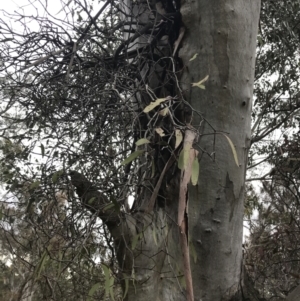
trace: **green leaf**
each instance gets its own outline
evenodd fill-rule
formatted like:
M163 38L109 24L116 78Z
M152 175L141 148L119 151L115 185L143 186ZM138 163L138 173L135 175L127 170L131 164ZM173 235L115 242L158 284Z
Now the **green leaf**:
M64 172L63 170L60 170L58 171L54 173L53 172L52 178L52 182L55 183L57 182L60 177Z
M191 182L193 186L197 185L198 181L199 173L199 162L197 157L193 160L192 167Z
M111 272L109 268L105 264L101 264L102 267L104 272L105 278L105 294L106 296L110 295L112 300L114 300L114 290L113 292L114 279L111 275Z
M188 148L183 148L180 153L178 161L178 168L182 170L185 170L186 166L187 167L189 159L190 151L190 149Z
M109 295L110 287L109 288L110 284L110 270L105 264L101 264L102 267L104 272L105 278L105 295L107 296Z
M121 163L121 165L125 165L129 163L138 157L145 152L143 151L145 150L138 150L136 151L131 154L130 155L130 156Z
M124 300L128 292L129 286L129 278L125 275L127 274L123 274L124 277L125 287L123 298Z
M96 197L92 197L89 201L88 199L88 203L89 205L93 204L94 200L95 202Z
M264 45L264 41L262 37L259 35L257 37L258 43L261 47L262 46Z
M134 288L136 294L136 288L135 281L136 277L135 273L135 269L133 267L131 274L132 283Z
M150 143L151 142L147 139L145 138L141 138L143 139L139 139L136 143L136 146L138 146Z
M236 149L230 138L227 135L223 134L221 135L225 136L231 148L235 162L238 167L239 167L239 163L237 154Z
M115 208L115 204L114 203L110 203L106 205L105 206L103 209L103 211L106 211L113 208L114 206Z
M178 162L178 168L181 170L183 170L184 163L183 160L184 160L183 155L183 149L182 149L179 155Z
M150 112L152 110L163 102L164 102L169 99L168 97L166 98L159 98L155 100L156 101L150 103L149 105L144 108L143 112L146 113Z
M36 181L31 184L29 189L31 190L36 188L39 187L40 183L40 181Z
M92 298L95 292L100 288L101 284L102 283L97 283L93 285L91 289L90 289L88 293L88 297L87 301L93 300L92 299Z
M101 264L105 277L105 278L109 278L110 276L110 271L109 267L106 266L108 265L102 264Z
M41 258L37 266L36 267L35 272L34 270L35 279L38 279L39 278L41 273L44 268L46 262L49 258L49 256L47 252L47 251L46 249L43 253Z
M109 281L109 292L110 296L113 301L115 300L114 297L114 279L112 276Z

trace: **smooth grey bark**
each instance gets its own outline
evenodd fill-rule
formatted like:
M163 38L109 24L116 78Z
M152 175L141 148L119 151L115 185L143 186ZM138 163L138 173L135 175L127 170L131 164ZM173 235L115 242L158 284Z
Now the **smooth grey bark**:
M286 300L287 301L299 301L300 299L300 285L298 285L288 296Z
M189 239L196 251L197 260L191 258L195 300L210 301L240 299L241 266L242 262L242 245L244 185L248 151L250 144L250 129L254 73L256 40L260 7L260 0L246 1L235 0L219 1L181 1L181 12L184 25L186 30L182 47L179 52L179 57L183 60L184 70L180 80L186 99L195 110L199 111L212 127L203 122L202 134L208 134L201 137L200 147L213 157L214 161L205 153L201 156L199 182L195 188L190 187L189 196ZM159 287L157 279L147 285L147 292L160 296L159 300L177 300L183 294L176 296L170 293L167 285L161 279ZM225 137L213 131L227 133L235 146L239 162L239 167L235 164L232 151ZM178 248L169 247L162 252L170 252L170 256L181 265L182 254ZM206 85L206 90L201 90L195 87L191 89L191 83L197 82L202 79L209 74L209 79ZM157 248L152 243L152 254L159 252L162 248ZM178 244L175 227L172 237L174 243ZM189 61L195 54L199 55L193 62ZM195 119L193 125L197 128L199 120ZM172 201L178 201L176 194ZM131 299L139 300L137 295ZM146 241L150 238L145 236ZM146 263L141 261L141 265Z
M237 0L217 1L190 1L186 0L181 7L182 18L187 30L179 55L186 67L181 80L189 94L186 96L194 109L202 113L204 118L211 124L203 123L202 132L205 136L201 136L200 146L208 154L203 153L200 164L200 175L197 187L190 188L189 205L189 234L198 255L198 261L192 267L196 300L208 301L213 300L230 300L235 295L239 294L240 286L242 255L243 210L245 174L247 163L248 150L250 146L250 129L254 73L256 41L260 8L260 0L244 1ZM210 75L205 90L195 89L189 90L190 84L203 79L206 75ZM236 148L239 166L235 164L233 154L228 142L221 132L228 135ZM197 60L189 61L197 53ZM198 120L194 120L195 127Z

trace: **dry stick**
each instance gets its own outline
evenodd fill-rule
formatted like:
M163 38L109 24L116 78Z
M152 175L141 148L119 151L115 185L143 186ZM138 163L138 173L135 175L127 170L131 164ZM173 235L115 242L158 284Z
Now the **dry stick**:
M173 57L174 57L177 51L181 41L182 41L185 31L185 27L183 26L180 27L179 35L177 39L174 44Z
M66 48L65 46L64 48L60 49L61 50L51 52L50 54L41 58L37 60L33 63L26 66L22 68L21 69L21 70L25 70L31 67L40 65L41 64L46 60L51 57L58 54L62 53Z
M106 7L111 1L112 0L108 0L101 8L97 14L92 18L90 23L89 24L85 29L75 44L77 43L78 44L82 41L88 32L91 27L95 22ZM60 50L51 52L50 54L41 58L37 60L33 63L26 66L21 69L21 70L25 70L31 67L40 65L42 63L49 58L55 55L62 53L67 48L66 46L61 49Z
M171 166L174 162L175 160L175 156L173 153L169 159L166 164L155 187L152 194L150 199L149 202L148 207L146 211L148 213L152 211L154 207L155 203L159 190L161 186L162 181L166 172Z
M77 51L77 43L75 42L73 46L72 53L72 54L68 68L66 78L68 81L70 73L73 63L76 51Z
M190 258L188 240L188 231L187 200L187 186L190 180L192 171L192 164L195 158L199 153L192 147L197 135L193 130L187 129L185 132L185 136L183 146L183 151L189 152L189 156L187 166L182 168L181 174L180 185L179 197L178 214L178 223L180 234L180 243L183 256L184 274L186 282L187 301L194 301L193 289L191 269L190 264Z

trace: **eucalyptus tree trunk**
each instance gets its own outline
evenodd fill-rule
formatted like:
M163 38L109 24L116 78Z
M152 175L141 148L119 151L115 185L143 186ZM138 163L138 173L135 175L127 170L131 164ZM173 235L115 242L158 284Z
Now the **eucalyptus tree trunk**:
M126 21L130 19L129 12L133 12L134 25L127 27L128 31L124 45L131 51L154 40L149 40L142 29L147 28L149 20L154 23L154 29L171 19L167 9L170 5L181 13L181 18L173 19L173 23L178 21L181 35L176 36L179 47L175 46L170 50L161 42L161 56L169 57L171 62L178 61L178 86L175 90L179 94L170 96L189 104L182 108L192 113L188 108L195 110L192 119L185 119L187 128L196 129L199 136L194 148L199 151L200 173L197 186L189 186L185 197L188 205L185 216L187 238L189 249L189 264L180 245L182 232L177 221L181 172L177 167L178 154L174 152L165 162L149 187L138 190L133 210L118 220L115 214L109 210L103 211L101 216L115 239L115 247L123 277L123 285L127 300L132 301L149 300L174 301L189 300L208 301L243 300L241 285L242 269L242 245L244 189L248 150L250 145L250 124L253 88L256 40L260 7L260 0L243 1L239 0L216 0L212 1L198 0L173 1L169 0L153 1L127 0L121 3L127 7ZM171 91L158 86L161 67L151 72L153 66L142 65L140 82L145 82L157 97L166 97ZM137 97L147 105L149 101L147 94L142 92ZM129 39L134 35L129 33L135 30L141 33L138 41ZM199 89L200 81L207 76L204 89ZM85 187L79 187L79 196L85 196ZM192 284L188 276L190 268L193 285L192 294L189 289ZM99 196L100 203L105 201ZM166 41L160 36L160 42Z
M183 21L187 29L180 56L187 67L181 81L187 86L192 82L197 82L207 75L210 75L205 90L192 89L189 98L192 107L202 113L209 124L204 122L202 136L199 145L205 151L200 162L200 173L198 185L189 189L189 234L198 256L197 264L192 264L195 300L232 300L235 295L237 300L241 300L240 293L242 254L242 245L245 173L247 166L247 157L250 144L250 129L252 102L256 40L260 7L260 0L245 1L237 0L227 0L225 1L186 1L181 7ZM233 153L226 138L221 133L228 135L235 147L237 153L238 167L235 162ZM199 58L189 63L189 59L197 52Z
M190 259L195 300L203 301L234 300L242 300L241 291L243 213L244 185L248 151L250 144L250 125L252 102L256 40L260 7L260 0L244 1L239 0L213 1L196 1L186 0L181 3L180 11L185 31L179 56L183 63L182 74L179 80L186 100L190 103L191 107L201 113L205 120L201 125L198 146L200 161L200 174L197 186L189 187L188 196L188 231L190 247ZM141 212L132 217L136 226L134 234L130 234L134 238L142 228L144 229L133 253L126 256L131 259L128 273L134 273L136 281L132 281L127 300L186 300L185 283L182 260L183 256L179 244L179 230L176 224L180 176L179 172L172 171L172 181L159 192L166 196L166 205L146 214ZM205 90L195 87L191 88L191 84L198 82L209 75ZM192 124L196 128L201 120L195 114ZM228 140L222 133L227 134L236 149L236 155ZM196 53L198 57L190 61ZM162 4L157 1L156 7Z

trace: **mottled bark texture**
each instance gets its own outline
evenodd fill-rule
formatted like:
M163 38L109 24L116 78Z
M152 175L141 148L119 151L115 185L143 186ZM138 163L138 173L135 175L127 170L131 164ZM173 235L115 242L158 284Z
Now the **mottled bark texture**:
M232 300L232 296L239 295L240 287L242 256L242 244L245 172L247 165L247 157L250 144L250 129L254 73L256 41L260 8L260 1L222 0L218 1L183 1L181 8L183 22L186 27L186 34L179 54L185 67L181 80L183 87L187 90L186 96L193 108L200 112L208 123L203 123L201 130L203 135L199 143L202 153L200 164L200 175L197 187L190 187L189 194L189 236L198 256L198 260L192 267L194 283L195 300L209 301L214 300ZM197 82L207 75L209 75L205 90L193 88L189 89L191 83ZM239 166L235 163L233 153L226 139L220 132L227 134L236 148ZM198 56L194 61L189 61L197 52ZM197 118L192 123L197 127Z

